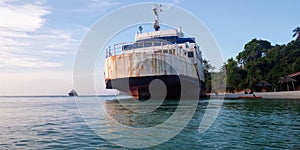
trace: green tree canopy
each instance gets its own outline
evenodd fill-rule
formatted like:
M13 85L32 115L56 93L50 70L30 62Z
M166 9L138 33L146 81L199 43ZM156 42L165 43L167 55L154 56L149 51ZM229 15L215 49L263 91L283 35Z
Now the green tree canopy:
M245 45L243 51L239 53L237 57L236 56L237 62L232 58L228 59L223 68L227 69L227 76L226 80L227 88L232 87L236 89L242 90L245 88L255 88L255 85L262 80L266 81L272 84L272 87L280 90L280 84L278 81L280 77L300 71L300 40L292 41L285 45L278 45L272 46L270 42L263 40L253 39Z
M242 90L245 88L255 88L258 82L262 81L262 80L272 84L272 88L276 88L278 90L287 90L281 88L282 86L278 80L282 77L300 71L300 27L298 27L293 30L294 34L293 36L298 38L286 44L272 46L270 42L266 40L253 39L249 42L245 44L244 49L236 56L236 60L232 58L228 59L221 68L220 72L215 72L210 75L205 77L212 82L212 77L217 77L213 80L219 81L215 83L211 82L210 85L211 86L216 83L216 87L222 83L223 83L222 78L226 82L226 86L227 90L230 89ZM206 70L206 74L208 74L208 70L211 68L207 60L204 64Z
M228 88L240 89L244 88L245 85L244 85L243 81L245 77L246 73L243 69L239 67L237 61L236 62L233 58L229 58L225 64L224 63L226 70L227 76L226 83Z
M270 42L265 40L261 40L253 39L244 46L244 50L238 54L239 55L235 58L238 60L239 64L245 65L246 64L262 57L272 46Z

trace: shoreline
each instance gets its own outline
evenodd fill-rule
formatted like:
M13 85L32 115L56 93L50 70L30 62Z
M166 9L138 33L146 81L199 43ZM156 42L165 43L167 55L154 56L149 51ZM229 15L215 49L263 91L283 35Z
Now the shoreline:
M281 92L254 92L255 96L260 97L262 97L262 99L292 99L300 100L300 91L283 91ZM213 94L215 93L210 93L206 96L208 96L213 99L244 99L242 98L238 98L241 96L252 96L252 94L245 94L242 92L238 92L240 93L220 93L217 95ZM29 95L18 96L14 96L8 95L10 96L0 96L0 98L6 98L15 97L19 98L30 97L35 97L39 98L48 97L71 97L73 96L61 95L33 95L29 96ZM115 95L81 95L76 97L92 97L113 96L117 96Z
M255 92L253 93L257 96L261 96L263 100L264 99L299 99L300 101L300 91L284 91L280 92ZM210 98L221 99L241 99L240 96L252 96L252 94L236 93L220 93L217 95L216 95L212 93L209 94Z

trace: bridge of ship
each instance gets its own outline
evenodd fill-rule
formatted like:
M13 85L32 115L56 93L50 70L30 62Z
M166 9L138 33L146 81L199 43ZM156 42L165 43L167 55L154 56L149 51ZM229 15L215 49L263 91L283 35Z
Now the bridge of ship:
M111 48L106 49L106 58L113 56L129 53L145 52L149 53L160 54L158 53L175 55L183 58L190 58L195 65L196 63L196 54L194 53L198 53L198 55L201 55L201 52L195 42L195 38L180 38L176 36L172 36L168 37L160 37L138 40L135 42L130 42L124 43L126 42L116 44Z

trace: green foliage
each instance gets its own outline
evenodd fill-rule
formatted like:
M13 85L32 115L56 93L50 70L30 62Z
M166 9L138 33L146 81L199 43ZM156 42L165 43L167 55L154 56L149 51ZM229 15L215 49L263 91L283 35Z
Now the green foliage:
M223 71L217 72L213 72L212 70L216 69L210 64L208 60L204 59L203 60L204 72L206 84L206 89L208 93L209 93L215 90L218 91L223 92L225 92L221 90L226 88L225 87L226 81L225 83L226 75L225 68Z
M214 69L211 65L208 60L204 59L203 58L202 64L203 62L204 69L204 73L206 84L206 86L207 92L211 92L211 86L212 88L211 81L211 75L210 70Z
M244 51L240 52L236 58L240 64L245 65L250 62L254 61L260 58L271 48L272 48L271 43L265 40L260 40L254 39L252 40L244 46Z
M300 40L292 41L286 45L280 45L272 46L271 43L265 40L261 40L253 39L244 46L244 50L236 56L237 62L232 58L228 59L222 68L226 68L227 74L227 78L226 82L227 84L227 88L232 88L241 90L245 88L254 88L259 81L264 80L272 84L273 88L279 89L279 85L278 81L280 77L296 72L300 72Z
M300 27L296 27L293 31L294 32L293 37L297 36L297 40L299 40L300 34Z
M300 71L300 57L298 58L297 58L295 62L294 61L294 65L293 68L294 72Z
M297 36L296 40L292 41L285 45L278 45L272 46L270 42L266 40L253 39L249 42L245 44L244 49L236 56L236 60L233 58L228 59L221 68L219 72L210 72L210 70L213 70L212 67L207 60L203 60L206 83L209 92L214 88L213 90L223 89L226 87L227 91L234 89L239 90L243 90L247 88L254 89L257 87L257 83L263 80L267 82L272 84L271 89L275 88L278 90L280 90L282 86L279 82L279 79L284 76L300 71L300 27L298 27L293 30L294 34L293 37ZM263 89L261 87L256 89Z
M227 77L226 82L227 86L227 90L232 89L236 89L234 88L240 89L244 87L244 85L241 81L245 78L246 73L243 69L239 67L237 62L232 58L231 58L226 61L228 62L224 64L226 69Z
M225 92L226 88L226 72L220 71L222 72L212 72L211 75L211 87L214 89L211 89L219 92Z

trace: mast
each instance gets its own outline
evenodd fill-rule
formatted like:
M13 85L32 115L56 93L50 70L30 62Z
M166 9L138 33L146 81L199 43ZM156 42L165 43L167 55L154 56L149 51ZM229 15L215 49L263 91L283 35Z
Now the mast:
M161 6L162 5L158 5L156 3L153 9L154 13L156 17L153 27L154 27L155 31L159 31L160 27L159 22L159 12L161 12L162 11Z

